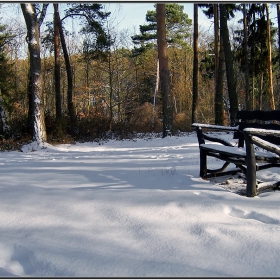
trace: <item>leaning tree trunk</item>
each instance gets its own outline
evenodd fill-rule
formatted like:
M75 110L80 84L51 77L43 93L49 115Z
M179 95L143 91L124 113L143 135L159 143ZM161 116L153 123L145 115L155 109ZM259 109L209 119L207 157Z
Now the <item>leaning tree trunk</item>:
M167 48L166 34L165 15L166 17L165 10L165 4L157 4L157 34L158 54L159 64L160 78L160 82L162 97L163 122L163 137L166 137L170 133L172 129L173 113L173 109L171 96L170 81L170 77L168 65Z
M57 16L58 21L60 38L63 51L66 69L68 86L67 92L67 96L68 112L70 119L70 126L72 127L74 126L76 122L76 118L73 100L73 78L71 66L65 39L63 30L62 25L59 14Z
M55 68L54 72L55 88L56 111L56 120L57 124L61 124L62 115L61 94L60 79L61 81L60 74L60 54L59 33L59 18L58 5L59 4L55 3L53 4L54 10L54 52Z
M226 69L227 81L229 98L230 104L230 117L231 125L234 125L236 116L238 109L238 101L236 89L236 81L235 74L233 68L233 57L230 44L229 33L227 22L227 8L226 4L220 4L220 21L221 27L220 25L221 38L223 41Z
M193 48L194 52L193 57L193 93L192 112L192 123L197 122L197 117L198 97L198 4L194 4L194 24L193 43Z
M21 4L21 8L25 19L27 30L27 38L28 46L30 57L30 87L32 99L32 119L33 141L40 143L47 141L45 122L44 111L44 102L42 87L41 61L40 54L40 28L39 21L37 18L33 4L29 3Z

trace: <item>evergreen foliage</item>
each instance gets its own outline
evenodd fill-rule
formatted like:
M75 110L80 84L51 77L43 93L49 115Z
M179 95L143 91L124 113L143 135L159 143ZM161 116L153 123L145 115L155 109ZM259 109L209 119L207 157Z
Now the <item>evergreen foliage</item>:
M166 31L167 29L166 37L169 46L173 46L179 48L185 48L189 46L187 40L191 35L190 31L192 20L188 18L187 14L183 12L184 7L185 6L173 3L171 4L165 4L166 8ZM155 9L154 11L148 10L146 16L147 24L139 26L140 34L132 36L133 43L135 44L134 55L138 55L148 49L154 48L156 44L157 32L156 13Z

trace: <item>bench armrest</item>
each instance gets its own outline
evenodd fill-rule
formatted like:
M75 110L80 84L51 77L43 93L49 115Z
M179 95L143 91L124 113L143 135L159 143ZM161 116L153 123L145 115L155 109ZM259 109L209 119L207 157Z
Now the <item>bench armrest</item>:
M198 139L199 145L204 144L205 144L205 140L211 141L212 142L216 142L222 144L226 146L234 146L234 145L226 140L221 138L217 136L212 136L208 135L202 131L202 128L211 129L215 129L221 131L221 130L232 131L238 131L238 127L230 127L226 126L212 125L197 123L193 123L191 127L196 128L197 135Z
M272 135L278 137L280 137L280 131L275 130L261 129L249 128L245 128L243 131L243 133L245 137L245 140L247 137L246 145L254 144L268 151L277 154L279 157L280 153L280 148L276 145L260 138L257 136L267 136Z
M237 131L239 130L239 126L234 127L226 126L215 125L207 124L197 123L193 123L192 126L194 128L199 127L209 129L223 130L230 131Z
M280 131L278 130L263 129L249 128L245 128L243 131L244 134L251 135L259 135L263 136L274 135L272 136L280 137Z
M280 155L280 148L278 146L271 143L260 138L256 136L252 136L251 139L252 143L270 152L277 154L279 157Z

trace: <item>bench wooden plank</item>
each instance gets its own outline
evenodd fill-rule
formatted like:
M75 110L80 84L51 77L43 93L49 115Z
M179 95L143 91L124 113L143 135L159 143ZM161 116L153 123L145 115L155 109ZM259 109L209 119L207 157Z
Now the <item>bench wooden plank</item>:
M226 126L213 125L209 124L198 123L194 123L193 122L192 127L198 127L210 129L221 130L235 131L239 131L239 126L234 127Z
M208 144L201 144L200 147L202 149L210 151L214 153L222 153L231 156L240 157L244 157L246 156L246 152L244 149L236 147L230 147L217 144L210 144L206 143Z

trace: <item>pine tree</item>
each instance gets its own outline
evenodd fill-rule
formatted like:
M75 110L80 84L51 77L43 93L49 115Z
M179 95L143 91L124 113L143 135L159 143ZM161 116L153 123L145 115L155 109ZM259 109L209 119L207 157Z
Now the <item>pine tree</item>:
M193 46L194 51L193 60L193 92L192 111L192 123L197 122L197 113L198 89L198 4L194 4L194 37L193 42L194 48Z
M183 12L184 7L185 6L173 3L171 4L165 4L166 8L166 34L167 42L169 46L175 46L181 48L187 48L189 45L187 39L191 37L190 30L192 20L188 18L187 14ZM148 49L155 48L156 46L157 30L156 15L156 11L148 10L146 16L147 24L139 26L140 34L132 36L133 43L135 44L134 55L138 55Z
M156 13L157 21L157 37L158 53L159 65L160 81L160 85L162 97L163 124L163 137L165 137L172 131L173 112L172 99L171 101L170 75L168 66L167 47L166 36L165 13L165 4L157 4L157 9Z

